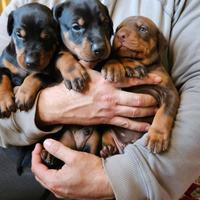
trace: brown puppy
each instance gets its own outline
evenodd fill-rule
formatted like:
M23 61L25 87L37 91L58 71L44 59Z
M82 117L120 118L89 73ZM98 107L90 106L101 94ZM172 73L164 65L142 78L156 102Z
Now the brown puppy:
M170 136L173 124L179 103L179 98L178 93L171 79L163 66L161 61L166 45L166 41L163 35L152 21L147 18L139 16L129 17L122 22L118 27L113 42L113 51L112 55L113 59L108 61L102 70L104 77L109 80L117 82L126 77L124 76L141 78L148 75L149 72L157 74L162 78L162 82L158 85L146 85L129 88L128 91L151 94L156 98L159 104L159 108L155 116L152 121L152 123L146 138L146 145L150 151L157 153L167 150L170 140ZM139 133L134 133L125 129L118 128L114 128L114 131L107 132L103 137L104 148L101 152L101 156L105 157L113 154L116 148L122 153L125 145L133 142L141 136ZM140 120L146 120L145 118Z

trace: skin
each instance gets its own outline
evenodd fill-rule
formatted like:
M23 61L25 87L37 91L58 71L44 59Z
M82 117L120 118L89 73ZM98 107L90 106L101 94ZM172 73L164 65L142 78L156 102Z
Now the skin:
M38 126L45 127L56 124L81 124L85 125L92 124L107 123L116 125L135 130L148 130L150 124L136 122L126 118L128 117L140 117L154 114L156 110L156 102L154 98L148 95L128 93L117 88L119 88L142 84L155 84L161 82L161 78L157 75L151 74L147 77L143 79L128 78L124 82L115 84L108 81L105 81L101 74L92 70L87 70L91 79L86 91L82 93L78 93L71 90L67 91L63 83L56 86L44 89L39 96L37 111L37 119ZM44 140L44 147L49 153L63 161L65 164L60 170L48 169L41 161L41 152L42 148L41 144L37 144L32 154L32 171L34 174L37 181L44 187L51 191L55 196L60 198L83 199L113 199L114 195L110 184L104 170L101 158L94 155L83 152L78 152L66 147L61 143L51 139Z
M118 89L119 88L142 84L155 84L161 82L161 78L157 75L151 74L147 77L143 79L128 78L123 82L115 84L105 80L99 72L87 69L90 77L88 88L84 92L80 93L71 90L67 90L64 84L62 83L53 87L47 88L41 91L38 102L36 115L37 113L37 124L40 128L45 127L50 125L65 124L93 125L98 124L108 124L115 125L133 130L141 131L148 130L150 124L137 122L133 120L127 119L127 117L141 117L155 114L156 110L156 102L154 98L149 95L129 93Z
M49 169L41 163L40 155L42 148L41 144L37 144L32 154L32 170L35 175L36 180L39 181L42 186L48 189L53 192L56 197L60 198L81 199L79 200L94 199L113 199L114 196L110 184L106 175L103 169L102 159L94 155L83 152L78 152L66 147L59 142L51 139L47 139L44 144L45 149L55 156L62 160L66 163L60 170Z

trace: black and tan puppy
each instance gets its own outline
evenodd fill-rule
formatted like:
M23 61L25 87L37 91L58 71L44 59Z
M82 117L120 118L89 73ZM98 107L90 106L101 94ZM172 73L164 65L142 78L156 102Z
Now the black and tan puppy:
M166 71L162 63L162 57L167 44L163 35L156 26L150 19L140 16L133 17L130 17L124 20L117 28L113 42L113 46L112 59L108 61L102 70L104 77L109 80L116 82L122 80L125 76L142 78L150 72L157 74L162 78L162 82L158 85L146 85L134 87L127 89L129 91L150 94L156 98L159 104L158 110L151 122L152 122L146 138L146 145L150 151L157 153L167 150L170 140L171 131L172 129L179 103L179 98L178 93L170 77ZM121 152L123 152L123 148L129 143L133 142L142 135L139 133L134 133L125 129L119 128L114 128L113 131L107 132L103 137L104 148L101 152L102 156L104 157L114 154L113 150L117 149ZM139 120L145 120L144 118Z
M80 91L84 89L85 83L88 77L87 73L85 69L87 67L93 68L100 62L106 59L110 55L111 47L110 43L110 39L113 33L112 21L109 16L107 8L98 0L66 0L65 2L56 6L53 10L55 19L58 21L60 27L62 42L63 40L63 46L62 50L59 54L56 64L56 66L61 73L64 80L65 84L68 89L73 89L77 91Z
M56 67L61 74L65 84L68 89L72 89L78 91L83 91L86 86L87 81L89 80L87 75L86 68L95 68L101 62L110 56L111 48L110 39L113 33L113 25L107 9L99 0L67 0L63 3L59 4L53 8L54 16L60 27L61 37L63 42L63 46L58 56L56 63ZM74 149L87 151L92 153L96 153L99 142L99 135L97 132L96 127L92 126L88 127L80 126L66 126L61 132L62 137L58 139L69 147ZM44 162L51 167L54 165L54 158L49 155L45 150L42 155Z
M50 9L43 5L35 3L27 4L10 13L7 25L8 34L11 36L11 40L9 44L3 52L0 58L0 118L9 117L12 111L15 111L17 107L21 110L27 110L31 108L34 102L37 93L49 80L49 74L51 70L50 62L56 49L57 41L57 26ZM13 86L19 86L19 87L14 96Z

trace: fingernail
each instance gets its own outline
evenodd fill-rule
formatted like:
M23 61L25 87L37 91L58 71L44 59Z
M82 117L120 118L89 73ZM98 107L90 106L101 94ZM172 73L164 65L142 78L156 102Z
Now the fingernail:
M156 76L154 79L155 82L158 83L162 81L162 78L160 76Z
M47 148L51 146L52 144L52 140L50 139L46 139L43 144L45 148L46 146Z

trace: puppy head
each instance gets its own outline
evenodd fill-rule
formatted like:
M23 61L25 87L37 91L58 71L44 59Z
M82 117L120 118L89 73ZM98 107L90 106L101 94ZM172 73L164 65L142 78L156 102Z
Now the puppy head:
M110 45L110 39L113 33L113 25L107 9L100 1L96 0L66 0L65 3L57 5L53 10L55 19L57 20L60 26L61 34L62 39L64 44L79 60L90 63L97 63L105 59L109 56L111 48Z
M155 24L149 19L145 17L139 16L135 16L133 17L129 17L124 20L118 27L115 34L113 42L113 50L118 56L123 57L131 58L139 60L145 60L149 59L149 63L151 63L153 59L154 60L159 59L161 58L163 53L167 46L167 43L163 35L159 30Z
M28 71L41 71L46 68L50 61L56 48L57 44L57 39L56 30L57 26L50 9L43 5L35 3L30 3L32 4L27 4L10 13L8 18L7 29L8 33L11 37L11 41L14 45L16 54L16 59L20 67L21 67Z

